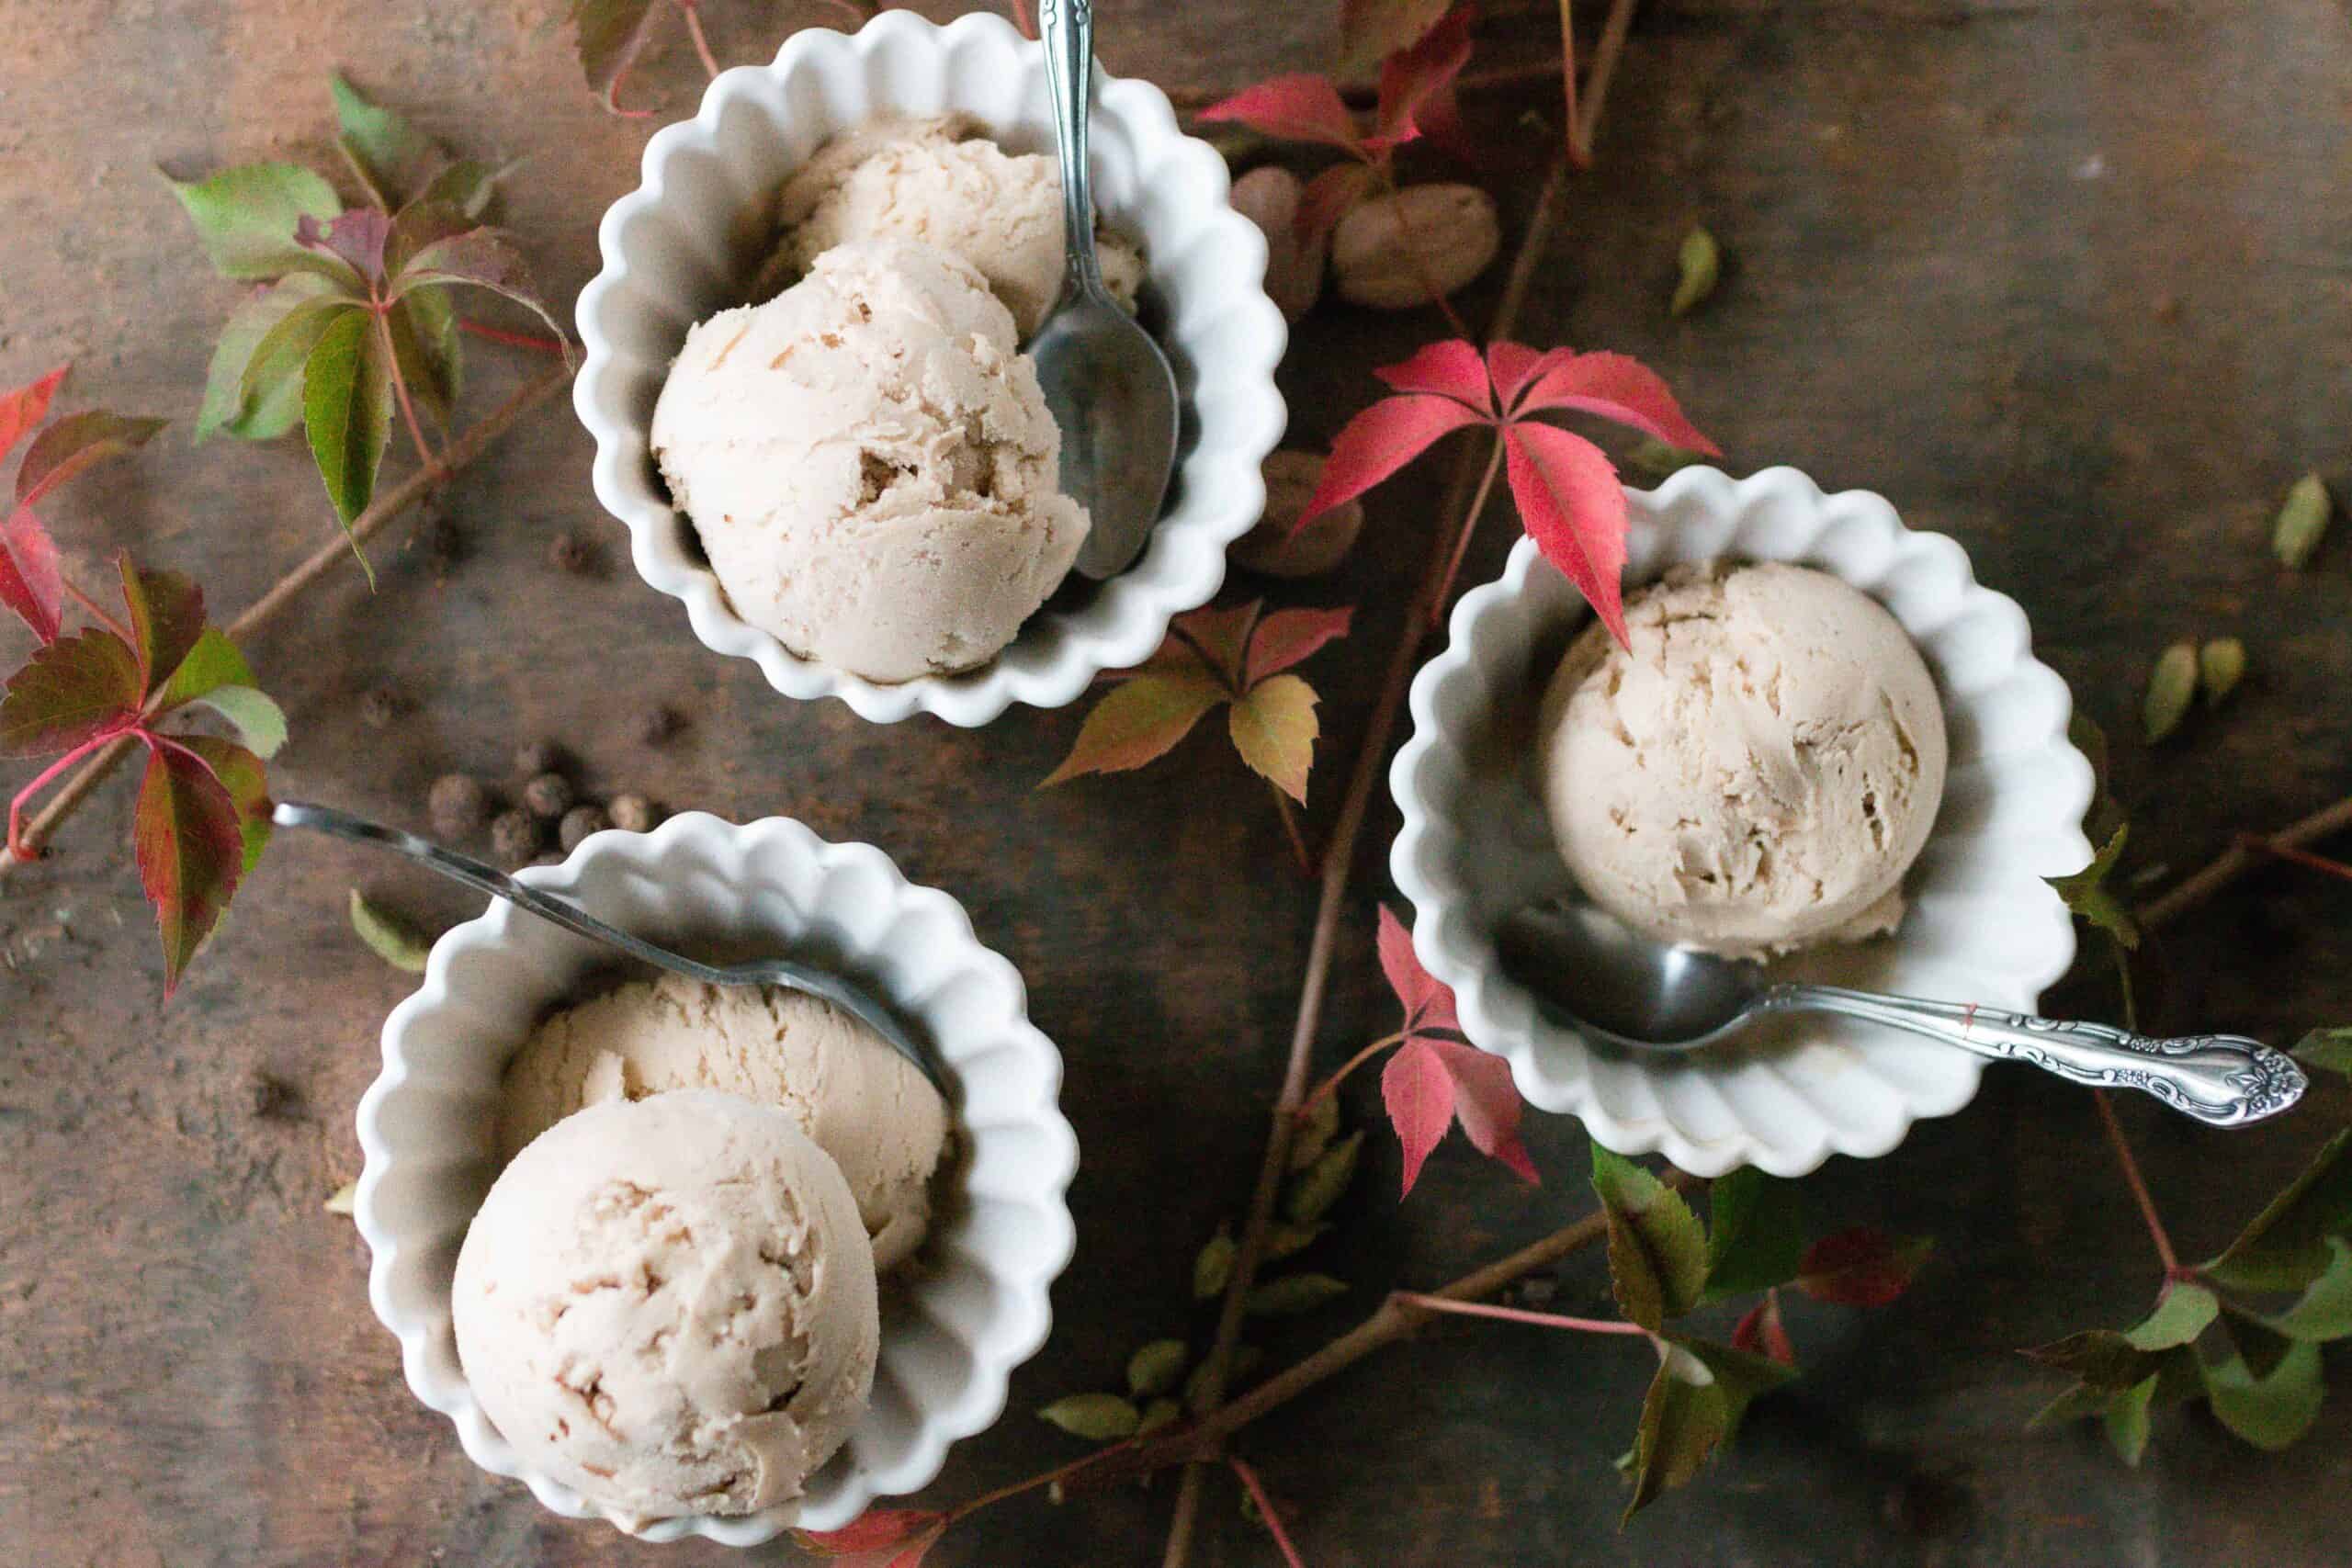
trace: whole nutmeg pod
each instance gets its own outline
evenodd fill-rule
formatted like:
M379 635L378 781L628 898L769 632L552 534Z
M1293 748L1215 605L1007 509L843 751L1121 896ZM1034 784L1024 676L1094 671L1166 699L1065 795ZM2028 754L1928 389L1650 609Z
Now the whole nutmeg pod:
M1294 322L1308 311L1321 296L1328 260L1328 234L1319 233L1302 241L1297 222L1303 187L1300 181L1286 169L1265 165L1244 175L1233 184L1229 198L1234 209L1254 221L1264 233L1269 250L1264 289L1287 320Z
M525 807L536 817L549 820L560 818L572 806L574 797L571 784L560 773L545 772L530 779L524 788L522 797Z
M498 815L491 824L492 852L499 863L511 868L529 863L539 852L544 842L544 824L523 809L509 809Z
M1284 449L1271 453L1261 468L1268 497L1261 520L1234 545L1232 554L1237 565L1273 577L1295 579L1318 575L1335 568L1352 548L1363 526L1363 510L1360 501L1351 499L1320 514L1301 530L1296 524L1321 479L1326 458L1311 452Z
M648 831L658 823L660 814L645 795L636 794L625 794L614 797L607 805L606 812L613 826L633 832Z
M519 747L514 757L514 767L516 773L527 779L540 774L561 770L567 760L564 750L557 742L540 739Z
M1493 200L1478 187L1457 184L1417 185L1360 204L1340 220L1332 242L1332 261L1340 296L1352 303L1377 309L1408 309L1430 303L1465 286L1491 264L1499 249L1499 223Z
M446 840L465 840L477 832L490 818L490 804L487 792L480 781L466 773L451 773L435 780L428 793L428 815L435 834Z
M562 851L569 852L593 833L602 830L610 825L605 810L592 805L576 806L563 815L558 829L558 841Z

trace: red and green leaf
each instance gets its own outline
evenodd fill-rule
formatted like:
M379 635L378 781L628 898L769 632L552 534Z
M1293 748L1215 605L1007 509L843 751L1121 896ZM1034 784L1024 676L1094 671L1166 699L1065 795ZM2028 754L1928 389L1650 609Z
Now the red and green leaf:
M371 103L338 73L330 73L329 85L339 126L338 148L356 175L385 211L396 210L403 201L422 190L447 158L435 142L416 130L399 113Z
M1592 1146L1592 1185L1605 1210L1609 1232L1608 1255L1613 1291L1623 1316L1656 1334L1665 1319L1687 1313L1702 1300L1707 1264L1704 1235L1696 1217L1683 1199L1649 1172L1596 1142Z
M1375 124L1382 134L1400 141L1430 131L1425 111L1441 97L1450 105L1452 85L1467 62L1472 51L1470 12L1464 9L1450 12L1411 41L1386 53L1381 63Z
M274 331L300 306L333 293L335 286L314 273L296 273L254 292L236 308L218 342L208 370L206 388L193 432L199 442L220 431L249 440L272 439L291 430L300 418L301 367L311 340L265 366L256 356Z
M175 736L173 741L196 752L227 790L237 813L242 846L241 874L251 872L270 840L273 825L264 762L249 750L232 741L210 736Z
M426 243L405 261L392 285L390 298L397 302L419 289L461 285L485 288L531 310L548 326L569 364L572 351L560 323L533 288L527 262L508 237L493 228L479 227Z
M63 417L41 432L27 451L16 480L16 500L20 508L37 504L66 481L103 459L128 453L144 445L168 423L159 419L121 416L104 410L91 410Z
M1332 641L1348 634L1353 609L1343 607L1331 609L1296 609L1279 611L1261 618L1250 637L1242 683L1247 689L1299 663Z
M332 264L304 249L296 240L297 224L303 220L333 220L343 209L329 183L311 170L287 164L260 164L229 169L200 182L169 181L213 266L222 276L242 280L272 280L293 271L327 269Z
M55 393L69 373L71 366L62 366L34 381L0 396L0 459L4 459L21 439L45 419Z
M0 604L19 616L43 644L53 642L61 631L63 591L59 552L44 525L29 507L17 507L0 525Z
M1446 17L1453 0L1340 0L1339 19L1340 38L1339 69L1344 73L1365 70L1393 54L1411 48Z
M1161 757L1186 736L1204 714L1229 698L1229 692L1202 671L1193 674L1162 673L1140 674L1115 686L1088 716L1069 755L1039 787L1047 787L1084 774L1131 771Z
M91 628L44 645L7 682L0 703L0 756L41 757L67 751L119 728L135 716L144 695L137 656L123 639L104 628Z
M143 888L155 910L165 959L165 995L169 997L192 957L217 925L242 876L247 849L235 799L206 759L176 741L151 741L149 761L138 798L134 820L134 844Z
M240 374L237 393L241 415L235 423L223 423L232 433L250 439L270 438L288 433L303 417L308 362L320 339L341 319L367 316L367 308L334 284L313 275L297 275L280 282L280 289L307 281L309 286L293 288L271 324L263 333L248 355Z
M1895 1237L1871 1226L1856 1226L1823 1237L1807 1248L1794 1283L1815 1300L1853 1306L1874 1307L1889 1304L1904 1292L1933 1249L1928 1238Z
M1204 668L1234 691L1243 688L1248 645L1262 614L1262 601L1227 608L1205 606L1174 618L1170 635L1145 668L1191 671Z
M306 361L304 375L304 423L313 458L345 529L368 508L390 430L391 412L390 365L370 312L352 310L338 312L317 340Z
M1793 1369L1798 1365L1793 1345L1782 1320L1778 1290L1768 1291L1762 1299L1741 1318L1735 1328L1731 1342L1734 1348L1755 1355L1761 1355L1777 1363Z
M1245 764L1303 806L1319 728L1315 712L1317 700L1313 689L1298 675L1280 674L1260 682L1233 702L1228 717L1229 734Z
M625 78L647 48L657 16L656 0L573 0L572 16L578 30L577 53L587 81L611 113L632 118L651 112L623 110L616 97Z
M175 572L141 570L126 552L118 558L118 567L134 641L141 701L170 678L197 647L205 630L205 611L202 592L188 579Z
M323 224L308 215L297 220L296 242L310 252L335 258L371 288L383 281L385 249L390 230L390 219L382 209L371 207L351 209Z

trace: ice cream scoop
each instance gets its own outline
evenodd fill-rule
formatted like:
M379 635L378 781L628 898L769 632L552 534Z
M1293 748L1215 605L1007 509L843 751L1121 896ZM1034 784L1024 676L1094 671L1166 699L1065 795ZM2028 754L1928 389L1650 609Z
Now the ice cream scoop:
M1930 674L1905 633L1883 607L1836 577L1783 563L1681 567L1626 603L1627 647L1595 625L1568 649L1544 700L1540 741L1543 797L1560 854L1590 900L1648 938L1734 956L1758 956L1826 941L1853 941L1894 929L1903 911L1900 881L1928 840L1943 786L1948 754L1941 706Z
M839 1449L867 1404L878 1351L879 1324L873 1254L842 1171L786 1111L713 1090L691 1089L594 1106L556 1124L505 1167L471 1223L457 1263L450 1306L458 1355L480 1407L530 1467L602 1505L640 1518L753 1512L798 1495L807 1478Z
M1087 513L1057 483L1062 440L1030 362L1017 353L1013 320L966 261L910 240L882 239L843 244L820 255L809 276L767 303L721 311L690 331L653 412L650 443L675 504L689 516L735 612L800 655L881 682L961 671L990 660L1066 576L1088 530Z
M714 1089L783 1109L840 1167L873 1246L876 1268L887 1271L910 1257L925 1235L932 1208L931 1182L946 1145L949 1123L946 1103L924 1076L857 1020L817 998L780 989L722 987L665 975L653 982L631 982L544 1020L506 1069L500 1119L500 1145L510 1157L557 1122L589 1105L689 1088Z

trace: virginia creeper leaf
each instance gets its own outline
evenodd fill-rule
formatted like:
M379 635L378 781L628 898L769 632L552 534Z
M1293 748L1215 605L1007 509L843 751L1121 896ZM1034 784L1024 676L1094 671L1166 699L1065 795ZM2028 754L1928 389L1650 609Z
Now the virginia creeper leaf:
M2352 1077L2352 1028L2337 1027L2311 1031L2292 1048L2290 1055L2302 1065Z
M657 13L656 0L573 0L572 16L578 29L578 57L588 82L612 114L628 116L633 112L621 109L616 97L622 82L648 45Z
M1743 1316L1736 1326L1731 1342L1733 1348L1763 1356L1792 1370L1797 1364L1793 1344L1786 1330L1781 1309L1778 1289L1767 1291L1763 1298Z
M1627 642L1622 599L1622 574L1626 557L1626 506L1623 491L1605 454L1589 441L1556 427L1531 422L1507 426L1505 439L1509 481L1525 529L1546 558L1576 585L1621 646Z
M63 591L59 553L44 525L29 507L17 507L0 524L0 604L17 615L45 645L55 640L61 630Z
M0 756L40 757L64 752L108 731L135 714L143 697L136 654L119 637L104 628L93 628L45 644L7 682L0 703Z
M1261 682L1231 704L1228 717L1229 734L1245 764L1298 803L1305 805L1315 742L1320 731L1315 712L1317 699L1313 688L1296 675L1280 674Z
M2103 1415L2109 1441L2126 1464L2136 1468L2143 1456L2149 1438L2151 1408L2161 1377L2153 1373L2132 1388L2114 1396Z
M252 752L235 742L209 736L175 735L173 742L198 753L228 792L237 812L243 844L242 872L250 872L269 841L273 826L265 764Z
M1446 94L1472 54L1471 13L1465 8L1445 15L1408 46L1389 53L1381 64L1375 123L1382 137L1400 142L1429 131L1423 112L1434 98Z
M246 848L235 804L226 786L201 757L173 743L152 746L134 818L134 842L143 887L156 912L165 961L165 994L168 998L200 945L215 928L241 880Z
M142 699L170 678L198 644L206 627L202 591L186 576L173 572L146 570L136 567L127 552L118 557L118 567L138 661Z
M2127 1390L2161 1367L2171 1350L2151 1350L2133 1344L2128 1335L2109 1329L2085 1330L2021 1352L2027 1359L2072 1373L2088 1387L2112 1393Z
M849 1525L832 1531L794 1530L795 1538L803 1550L829 1559L858 1559L850 1568L918 1568L923 1553L939 1539L950 1521L945 1514L931 1510L870 1508Z
M385 250L390 229L390 220L383 210L373 207L351 209L323 224L309 216L297 220L296 241L308 251L335 257L371 288L383 282Z
M2106 931L2127 949L2137 949L2140 931L2127 906L2106 884L2124 851L2128 827L2119 822L2104 845L2083 870L2069 874L2044 878L2072 913L2099 930Z
M2227 1340L2256 1380L2267 1377L2282 1361L2294 1341L2275 1330L2260 1315L2232 1303L2222 1307L2221 1315Z
M1294 609L1276 612L1261 619L1250 640L1243 685L1251 686L1306 660L1329 642L1348 634L1352 608L1324 609Z
M2329 1239L2352 1235L2352 1161L2345 1158L2352 1145L2352 1128L2333 1136L2290 1186L2273 1199L2219 1257L2203 1266L2202 1271L2224 1286L2244 1290L2283 1291L2306 1289L2326 1272L2334 1260Z
M1614 1293L1624 1318L1657 1332L1665 1318L1686 1313L1701 1300L1706 1271L1706 1241L1697 1218L1681 1197L1637 1165L1596 1143L1592 1145L1592 1185L1606 1212L1609 1224L1609 1257Z
M71 478L102 459L130 452L144 445L167 423L162 419L125 417L102 410L90 410L63 417L41 432L26 453L16 480L16 498L19 507L35 505Z
M2167 1285L2153 1313L2123 1336L2132 1346L2142 1350L2157 1351L2191 1344L2214 1320L2220 1310L2220 1302L2211 1290L2188 1281L2175 1281Z
M307 278L316 287L297 295L261 336L244 363L237 391L243 407L251 411L250 429L232 427L232 433L254 439L271 438L290 430L302 416L308 358L328 329L348 315L365 315L365 309L336 285L313 275L295 275L280 286Z
M1171 749L1188 734L1203 715L1229 697L1224 688L1203 672L1193 675L1150 674L1138 676L1115 686L1088 715L1069 756L1038 787L1048 787L1082 774L1129 771L1146 765Z
M60 367L35 381L0 395L0 459L4 459L16 445L44 420L56 390L69 373L70 367Z
M307 359L304 375L304 419L312 457L345 529L368 508L390 430L391 398L389 359L371 313L356 310L341 311L321 335Z
M1175 618L1171 636L1147 668L1174 668L1195 673L1204 665L1227 685L1237 691L1243 685L1245 656L1250 638L1262 613L1262 602L1227 608L1206 606Z
M2258 1376L2236 1357L2202 1366L2206 1391L2215 1416L2240 1438L2264 1451L2278 1451L2292 1445L2309 1430L2318 1415L2323 1396L2320 1348L2314 1343L2297 1342L2267 1375Z
M1381 1082L1384 1106L1401 1145L1403 1167L1401 1198L1409 1195L1426 1158L1435 1149L1453 1120L1453 1082L1430 1040L1409 1038L1393 1054L1383 1071Z
M1410 134L1368 139L1360 136L1354 118L1332 82L1320 74L1304 73L1281 75L1255 85L1202 111L1198 117L1204 122L1237 121L1272 138L1338 147L1362 158L1377 146L1387 146L1410 138Z
M421 288L468 285L495 292L532 310L544 321L560 345L567 365L571 361L571 347L563 329L532 288L528 265L518 248L499 230L479 227L427 243L410 257L393 283L390 298L396 300Z
M296 225L301 219L330 220L342 210L339 199L325 179L299 165L270 163L231 168L200 182L168 181L197 229L198 239L218 274L238 280L274 279L292 271L322 269L321 260L296 243Z
M1713 457L1721 455L1717 446L1687 419L1664 380L1631 356L1607 352L1575 353L1557 349L1546 355L1514 412L1522 416L1547 410L1592 413L1680 448Z
M1933 1249L1928 1238L1898 1238L1870 1226L1856 1226L1822 1237L1806 1249L1794 1283L1815 1300L1853 1306L1874 1307L1889 1304L1902 1294Z
M1703 1384L1678 1372L1671 1348L1668 1347L1645 1398L1633 1450L1627 1464L1634 1487L1621 1519L1621 1524L1668 1491L1685 1484L1697 1475L1726 1432L1727 1417L1724 1404L1709 1382Z
M167 712L222 686L254 684L254 678L247 661L232 642L217 628L205 628L165 682L158 712Z
M2326 1270L2306 1289L2301 1297L2283 1314L2262 1320L2274 1331L2290 1339L2321 1342L2352 1337L2352 1246L2340 1238L2331 1238L2328 1244L2332 1258Z
M1795 1369L1768 1357L1704 1340L1668 1334L1662 1337L1702 1365L1714 1381L1713 1385L1725 1405L1725 1441L1734 1436L1753 1399L1792 1380Z
M390 309L384 318L386 331L390 339L394 362L415 403L438 424L447 426L457 389L458 352L453 330L455 322L443 289L417 289Z
M473 223L480 223L487 215L497 192L498 171L476 160L458 160L439 172L412 198L410 206L430 205L451 209Z
M1803 1205L1797 1183L1770 1177L1750 1167L1741 1167L1711 1184L1703 1301L1712 1302L1786 1284L1798 1275L1804 1247Z
M436 143L413 129L399 113L370 103L338 73L330 73L329 85L340 129L338 147L354 171L385 211L393 211L422 188L446 158Z
M1341 0L1339 17L1340 47L1338 68L1347 74L1367 70L1395 52L1409 49L1446 16L1453 0Z
M256 353L271 333L300 304L333 293L335 286L314 273L296 273L254 293L233 311L212 355L194 434L198 442L222 431L247 440L271 439L288 433L300 418L300 367L309 342L302 344L302 352L285 355L267 367L256 367Z
M246 747L264 760L274 756L288 739L288 720L277 703L261 691L250 685L229 684L217 687L196 700L198 705L212 709L234 728Z
M1302 527L1320 514L1357 496L1392 476L1442 437L1465 426L1487 422L1484 414L1451 398L1428 393L1386 397L1354 416L1335 439L1318 485L1301 513L1296 527Z
M1491 416L1495 407L1494 387L1489 384L1488 365L1472 344L1459 338L1428 344L1400 364L1375 369L1374 376L1399 393L1428 393L1453 398ZM1498 351L1517 346L1498 344Z
M1378 957L1385 976L1404 1010L1406 1032L1410 1033L1429 1029L1460 1030L1455 998L1452 988L1430 975L1414 951L1408 932L1393 911L1385 905L1379 909L1376 942Z
M1508 1061L1466 1043L1438 1039L1415 1042L1437 1051L1453 1082L1453 1111L1472 1145L1532 1184L1541 1179L1517 1134L1522 1107Z

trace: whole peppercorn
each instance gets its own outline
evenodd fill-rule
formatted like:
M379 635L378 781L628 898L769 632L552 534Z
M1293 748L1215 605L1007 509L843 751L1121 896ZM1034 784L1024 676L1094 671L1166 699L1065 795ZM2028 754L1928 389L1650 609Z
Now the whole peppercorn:
M638 728L638 738L641 743L650 747L660 747L673 739L684 727L684 718L676 710L666 705L657 705L640 716Z
M363 722L373 729L387 729L400 718L404 705L398 693L387 685L379 685L368 691L361 699L360 715Z
M514 771L526 779L562 769L567 760L562 748L554 741L543 740L525 745L518 749L514 757Z
M523 804L534 816L549 820L558 819L570 810L574 798L571 784L560 773L547 772L531 778L522 792Z
M593 805L581 805L573 807L564 814L559 825L558 840L562 850L568 852L586 838L610 825L606 811Z
M490 804L485 787L471 775L452 772L434 781L428 795L429 818L436 834L446 840L465 840L480 830L490 816Z
M539 852L544 840L544 825L527 812L520 809L510 809L499 814L491 823L491 836L493 852L499 862L511 867L530 863Z
M628 831L641 832L650 830L656 823L658 814L645 795L635 794L626 794L614 797L608 804L606 811L612 825Z

